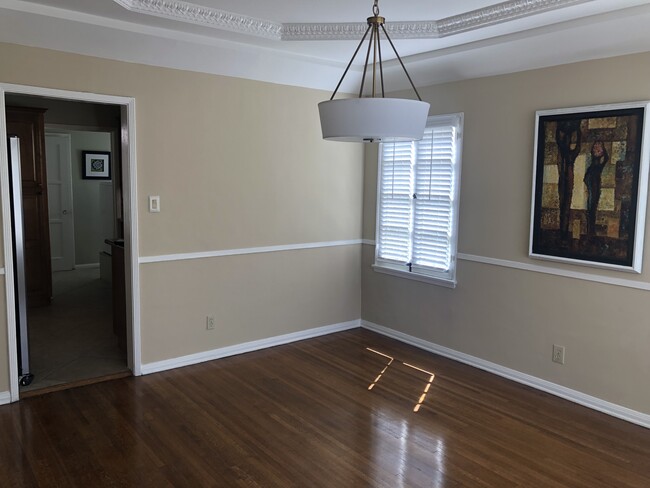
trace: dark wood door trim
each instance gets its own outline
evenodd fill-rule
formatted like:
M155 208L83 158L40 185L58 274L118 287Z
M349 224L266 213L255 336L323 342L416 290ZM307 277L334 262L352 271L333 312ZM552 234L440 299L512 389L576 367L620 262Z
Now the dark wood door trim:
M28 307L43 306L50 303L52 294L52 286L47 183L44 122L45 109L30 108L6 107L7 134L19 136L20 140L24 226L25 230L25 258L27 301Z

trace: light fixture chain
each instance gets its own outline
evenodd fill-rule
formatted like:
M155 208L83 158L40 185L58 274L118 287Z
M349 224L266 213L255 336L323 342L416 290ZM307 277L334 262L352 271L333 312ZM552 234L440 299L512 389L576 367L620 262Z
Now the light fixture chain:
M373 26L369 25L363 37L357 47L345 70L329 100L333 100L339 89L353 62L356 57L368 34L372 27Z
M381 42L378 42L378 55L380 76L381 88L382 98L386 97L385 96L384 82L383 65L382 61ZM379 40L379 29L377 32L377 37Z
M379 14L378 0L374 0L373 11L374 16L378 16Z
M362 98L366 75L371 51L373 45L373 41L375 34L379 32L371 25L372 30L371 33L367 52L365 60L364 66L358 98Z
M376 85L377 81L376 78L377 66L378 54L379 34L379 30L377 25L373 25L373 29L375 33L374 40L373 58L372 79L372 98L376 97Z
M419 101L423 101L409 74L391 39L386 30L383 24L380 25L393 50L399 62L409 81Z

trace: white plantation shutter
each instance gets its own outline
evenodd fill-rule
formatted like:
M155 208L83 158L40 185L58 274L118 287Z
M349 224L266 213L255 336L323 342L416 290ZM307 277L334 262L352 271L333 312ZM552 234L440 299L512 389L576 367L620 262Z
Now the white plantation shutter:
M409 143L386 143L381 145L377 229L376 266L437 278L455 283L455 265L458 200L457 196L460 171L460 137L462 130L462 114L430 117L422 140Z
M380 181L379 190L382 204L379 211L378 228L379 239L382 243L379 253L380 259L404 265L410 261L411 219L411 212L413 188L412 170L414 157L414 143L409 142L382 143L381 153L383 177Z
M427 128L423 139L417 143L418 148L415 166L415 187L412 266L435 268L446 271L450 265L450 244L452 225L454 178L455 128L450 126Z

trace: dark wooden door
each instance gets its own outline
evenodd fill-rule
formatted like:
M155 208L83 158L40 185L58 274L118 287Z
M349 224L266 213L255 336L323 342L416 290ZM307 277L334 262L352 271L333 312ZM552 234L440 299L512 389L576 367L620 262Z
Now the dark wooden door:
M24 231L24 245L27 303L28 307L41 306L49 304L52 296L52 285L46 170L44 126L44 109L6 107L8 135L20 137L20 146Z

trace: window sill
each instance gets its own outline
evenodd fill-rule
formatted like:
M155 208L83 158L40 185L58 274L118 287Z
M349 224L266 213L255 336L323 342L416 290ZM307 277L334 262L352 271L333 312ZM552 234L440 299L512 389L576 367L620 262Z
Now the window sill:
M371 265L375 272L383 273L401 278L412 280L445 287L454 289L456 286L456 281L447 279L441 278L409 272L404 271L391 268L375 264Z

